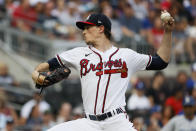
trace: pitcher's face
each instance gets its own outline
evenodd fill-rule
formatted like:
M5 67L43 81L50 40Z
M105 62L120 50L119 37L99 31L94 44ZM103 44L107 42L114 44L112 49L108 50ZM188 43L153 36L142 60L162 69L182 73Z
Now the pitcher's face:
M99 30L100 30L98 26L94 26L89 25L85 26L85 27L83 31L83 38L85 41L87 45L93 45L94 44L96 39L100 37L100 33Z

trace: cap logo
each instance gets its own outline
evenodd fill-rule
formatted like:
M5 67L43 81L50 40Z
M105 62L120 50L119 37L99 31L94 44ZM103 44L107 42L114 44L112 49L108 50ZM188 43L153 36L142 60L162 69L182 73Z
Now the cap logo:
M99 19L98 22L100 25L102 23Z
M91 14L87 16L86 20L90 20L89 19L91 16Z

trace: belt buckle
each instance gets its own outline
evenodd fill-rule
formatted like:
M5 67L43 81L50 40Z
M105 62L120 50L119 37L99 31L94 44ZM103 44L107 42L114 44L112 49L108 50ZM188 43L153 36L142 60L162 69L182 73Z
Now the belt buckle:
M98 114L100 115L96 115L96 119L99 121L103 120L102 119L102 115L104 114Z
M100 121L99 118L100 115L95 115L97 121Z
M116 114L122 113L122 110L118 108L112 111L112 112L108 112L103 114L93 115L88 115L91 120L102 121L106 119L111 117ZM111 113L113 112L114 114Z
M105 113L103 114L97 115L97 120L99 121L106 120L104 119L108 118L107 114Z

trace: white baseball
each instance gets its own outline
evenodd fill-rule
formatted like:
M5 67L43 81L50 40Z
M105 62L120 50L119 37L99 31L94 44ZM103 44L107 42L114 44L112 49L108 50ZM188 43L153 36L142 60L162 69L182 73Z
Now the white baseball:
M171 16L170 13L166 12L161 14L161 19L162 21L166 21L170 19Z

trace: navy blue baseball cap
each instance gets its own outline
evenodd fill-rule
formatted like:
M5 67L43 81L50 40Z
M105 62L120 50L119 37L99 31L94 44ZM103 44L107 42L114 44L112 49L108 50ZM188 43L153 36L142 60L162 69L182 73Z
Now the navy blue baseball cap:
M189 96L185 96L183 102L183 106L194 106L195 105L195 101L193 97Z
M103 25L107 31L111 32L111 23L110 19L105 15L103 14L99 14L93 13L95 14L90 14L86 19L86 21L80 21L76 22L76 25L79 29L84 30L84 27L87 25L99 26Z

